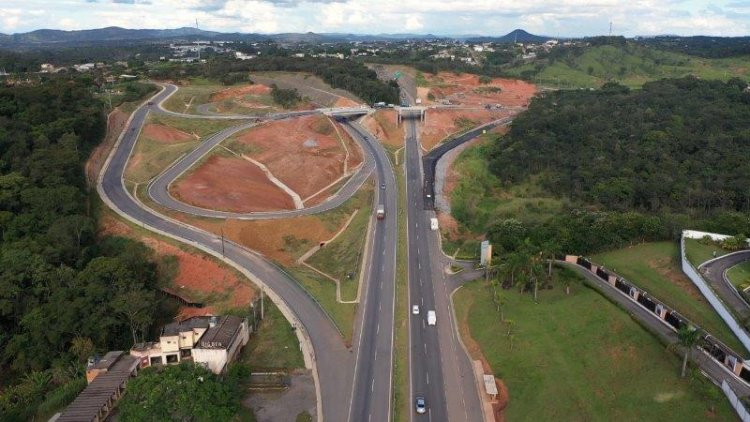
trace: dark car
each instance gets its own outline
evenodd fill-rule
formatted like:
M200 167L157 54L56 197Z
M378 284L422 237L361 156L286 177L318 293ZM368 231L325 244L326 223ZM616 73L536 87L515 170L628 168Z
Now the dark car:
M385 189L386 187L385 183L381 183L381 189Z
M415 403L416 411L418 414L422 414L426 413L426 403L424 397L418 396L417 395Z

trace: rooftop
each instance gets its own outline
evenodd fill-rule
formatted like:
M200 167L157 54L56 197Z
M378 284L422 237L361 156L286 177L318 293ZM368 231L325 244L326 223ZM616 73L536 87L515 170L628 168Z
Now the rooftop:
M113 397L118 389L122 387L125 382L137 368L139 360L122 352L122 351L107 353L100 363L110 356L108 370L95 378L63 412L57 420L59 422L76 422L96 420L99 414Z
M236 316L223 316L218 318L215 324L208 329L201 338L199 342L199 348L228 348L239 331L244 319Z

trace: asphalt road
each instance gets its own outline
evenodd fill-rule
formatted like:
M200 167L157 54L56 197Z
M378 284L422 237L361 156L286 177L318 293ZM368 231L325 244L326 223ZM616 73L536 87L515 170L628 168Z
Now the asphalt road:
M371 173L374 166L371 153L366 153L364 165L353 175L346 182L333 198L312 207L285 211L242 213L221 211L202 208L181 202L172 197L169 191L170 185L221 142L234 134L252 127L256 125L256 119L244 115L244 120L253 120L223 130L213 135L203 142L195 149L178 160L155 178L148 186L148 194L159 205L178 211L197 216L216 218L230 218L251 220L258 219L286 218L323 212L336 208L354 195ZM183 118L187 116L196 117L191 115L169 112L163 109L162 102L176 91L177 87L166 83L164 94L157 100L151 101L155 104L147 107L152 111L178 116ZM304 111L300 112L278 113L263 120L279 120L316 113L320 111ZM218 116L197 116L201 118L214 119Z
M572 269L585 277L591 286L602 294L615 302L621 307L627 310L632 317L637 320L651 332L670 344L678 342L677 333L655 315L627 297L614 287L605 282L589 271L575 264L560 262L560 264ZM692 360L710 377L717 381L725 380L740 397L750 395L750 386L740 381L723 365L717 362L695 347L692 354Z
M750 305L741 297L739 293L726 276L726 271L732 267L744 261L750 260L750 251L741 251L733 254L726 255L699 267L699 271L703 274L704 279L707 280L713 289L727 305L732 307L734 313L740 316L742 320L750 317Z
M406 136L405 151L407 211L409 308L416 305L421 309L418 315L409 314L410 390L410 397L412 412L412 420L416 415L414 408L415 397L421 396L425 398L427 409L427 421L448 421L448 416L441 364L441 352L437 330L450 330L449 321L442 315L437 315L437 323L433 326L427 325L427 315L429 310L436 310L436 301L432 278L433 273L428 238L425 229L429 229L429 221L424 210L423 203L421 164L415 124L412 118L404 121Z
M168 218L144 207L132 197L124 186L123 175L128 161L151 106L144 106L134 112L130 124L125 128L122 138L113 150L101 174L97 188L100 195L110 207L126 218L145 227L199 248L220 257L248 275L259 285L268 290L269 295L291 316L293 327L302 329L303 335L311 344L314 363L318 378L319 404L327 421L346 421L350 410L349 401L340 399L349 396L353 392L355 356L345 345L334 323L315 300L295 281L282 270L259 255L229 241L222 242L221 237ZM387 392L379 385L378 394L372 395L372 404L367 406L370 412L382 403L381 396L387 396L390 405L390 385ZM383 278L367 284L369 291L375 285L383 297L387 297L388 282ZM168 87L151 100L158 105L174 91ZM370 304L388 306L387 301L380 299L372 299L368 293L365 299ZM367 367L372 363L357 365L358 370L377 375L375 370ZM385 175L386 181L390 180L390 190L395 189L395 182L392 176ZM390 342L376 341L377 347L381 347L383 342L392 346L392 333ZM382 262L387 265L388 254L383 255L381 250ZM364 324L363 332L369 331L370 324ZM387 244L387 239L383 237L380 244ZM381 332L389 331L381 326ZM381 236L375 235L375 242ZM392 331L392 310L390 327ZM383 236L389 231L382 230Z
M355 123L349 123L344 126L355 139L360 139L368 151L374 158L378 181L386 186L378 189L377 203L385 208L385 219L375 220L371 253L367 269L369 276L365 286L366 292L358 310L359 324L355 334L357 354L354 387L351 393L349 422L389 421L391 417L391 410L393 374L393 359L396 247L398 224L397 200L398 190L394 173L386 153L378 141L361 126Z

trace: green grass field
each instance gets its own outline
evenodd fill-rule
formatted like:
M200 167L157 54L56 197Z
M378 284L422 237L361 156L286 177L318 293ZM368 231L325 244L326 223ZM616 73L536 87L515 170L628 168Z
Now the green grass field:
M248 364L253 371L274 370L282 369L290 370L304 367L304 361L297 338L290 324L272 301L265 299L265 318L260 324L259 329L252 335L247 345L243 350L240 358L241 362Z
M716 253L716 257L722 256L730 252L717 245L703 243L698 239L684 239L686 256L689 262L693 264L693 266L697 268L701 264L713 258L714 258L714 252Z
M727 276L734 286L740 289L744 289L750 286L750 261L745 261L731 268L727 272Z
M700 292L680 270L678 244L671 242L653 242L594 255L592 261L614 271L666 304L672 307L689 319L703 328L742 355L747 355L747 352L728 327L708 303Z
M347 229L335 240L327 244L307 260L308 264L332 276L341 282L341 292L342 300L355 300L357 295L360 267L364 250L367 228L372 214L371 208L373 193L372 189L364 189L361 195L354 196L360 207ZM346 276L351 273L351 277Z
M346 304L337 302L336 297L336 286L334 282L320 275L305 267L299 266L285 268L320 304L324 310L328 313L341 332L347 344L351 342L354 320L357 304Z
M180 87L168 100L164 102L164 108L171 111L190 114L200 114L196 108L200 105L211 103L211 99L212 95L223 90L240 88L251 84L241 84L229 86L225 86L212 81L200 78L195 78L190 80L190 84ZM220 102L223 109L222 114L247 114L266 113L270 111L277 111L270 94L266 95L256 95L248 96L247 99L254 103L267 107L255 109L242 106L235 101L231 100L224 100ZM215 107L209 107L209 111L216 112Z
M596 88L608 81L616 81L630 87L639 87L648 81L665 78L677 78L692 75L705 79L715 79L726 80L733 77L740 77L746 79L750 76L750 58L745 57L726 59L708 59L660 50L650 47L628 43L626 47L606 46L587 47L580 56L568 57L551 62L538 61L512 67L506 70L510 74L519 76L534 69L540 63L544 68L534 76L534 82L544 86L564 88Z
M458 250L458 258L471 259L478 259L480 241L475 233L485 233L489 225L494 221L509 218L518 218L530 225L541 222L561 211L566 204L564 200L553 198L543 192L533 181L510 187L504 187L498 178L489 171L487 160L488 149L495 135L483 135L483 141L464 150L456 160L453 167L459 178L451 195L451 214L459 222L458 233L453 235L443 230L443 248L446 254L452 255Z
M497 377L503 380L509 391L509 402L505 412L505 420L552 421L620 421L644 419L685 421L734 420L733 412L728 402L717 388L699 376L682 379L679 375L681 360L635 322L623 311L594 291L579 284L574 285L568 297L560 286L540 292L539 304L535 304L530 294L520 295L517 290L506 291L505 318L513 321L512 336L508 336L507 324L502 323L490 298L490 290L478 281L463 286L454 296L457 314L465 338L468 333L476 341Z

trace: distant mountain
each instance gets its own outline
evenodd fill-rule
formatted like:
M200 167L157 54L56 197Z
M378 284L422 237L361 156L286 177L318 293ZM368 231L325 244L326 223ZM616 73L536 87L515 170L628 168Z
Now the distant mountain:
M471 42L484 42L507 43L519 42L530 43L541 43L553 39L550 37L531 34L522 29L516 29L505 35L500 37L491 37L487 36L466 38L466 41Z
M191 38L192 39L235 39L239 38L246 39L266 39L266 37L256 34L228 34L210 31L206 31L190 27L185 27L173 29L129 29L118 27L107 27L98 29L69 31L45 29L37 30L31 32L4 36L0 36L0 44L31 45L87 43L109 41L132 41L137 40Z

